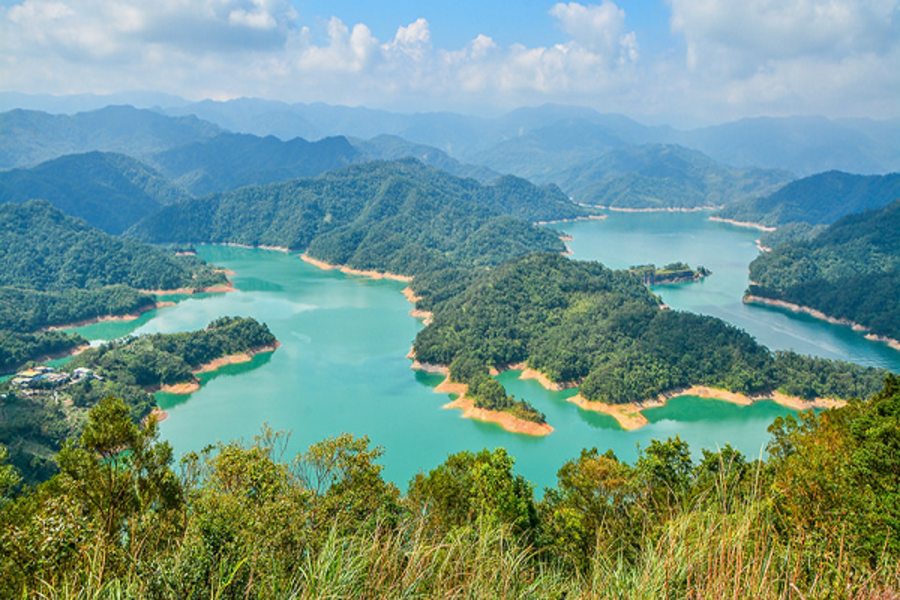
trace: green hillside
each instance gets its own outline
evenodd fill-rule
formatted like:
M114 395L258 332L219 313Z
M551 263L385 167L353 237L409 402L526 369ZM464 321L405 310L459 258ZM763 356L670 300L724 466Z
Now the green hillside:
M67 155L30 168L0 171L0 202L22 203L32 199L46 200L67 214L78 217L110 234L119 234L139 220L163 206L184 198L186 194L153 169L130 157L116 153L90 152L88 153Z
M285 142L271 136L265 137L243 134L225 133L212 138L183 145L154 155L150 160L164 174L196 197L215 192L231 190L250 185L260 185L302 177L310 177L359 161L359 152L342 136L327 138L312 143L299 137Z
M239 190L172 205L138 223L128 234L145 241L185 243L228 242L306 249L311 256L331 263L410 274L455 262L470 265L499 263L508 258L537 250L563 251L564 247L553 232L533 227L527 222L585 215L587 211L569 202L557 188L538 188L516 178L504 178L486 187L470 179L460 179L411 159L392 162L376 162L352 166L313 178Z
M773 227L794 223L805 223L811 225L827 225L833 223L843 216L882 207L900 198L900 174L864 176L834 171L828 171L791 182L779 190L767 196L745 200L722 209L716 216L746 222L751 222Z
M412 281L412 288L423 298L416 306L433 312L433 321L416 336L414 348L418 361L449 365L451 372L464 363L466 372L524 362L557 383L579 383L583 398L613 404L645 401L671 389L702 385L750 394L765 393L780 389L808 398L865 396L877 391L885 373L875 369L782 353L772 354L747 333L713 317L660 309L659 299L646 289L638 273L610 270L597 263L573 261L559 255L535 254L506 263L494 269L456 278L455 290L447 294L447 277L436 273Z
M556 175L556 182L577 201L592 205L634 209L695 208L726 205L744 198L768 193L777 189L793 178L788 172L759 169L738 169L720 164L700 152L675 145L645 145L628 147L612 150L598 157L562 171Z
M111 236L74 217L66 215L46 201L30 201L23 204L0 203L0 334L0 355L3 359L3 370L10 370L28 361L58 351L47 347L46 340L25 339L22 335L51 326L58 326L104 316L130 314L154 306L154 297L138 290L200 289L228 282L225 277L195 257L178 257L142 243Z
M839 220L810 241L789 243L778 246L771 252L762 254L750 264L751 295L785 301L819 310L832 317L847 319L870 328L877 334L900 340L900 204L899 200L883 208L847 216Z

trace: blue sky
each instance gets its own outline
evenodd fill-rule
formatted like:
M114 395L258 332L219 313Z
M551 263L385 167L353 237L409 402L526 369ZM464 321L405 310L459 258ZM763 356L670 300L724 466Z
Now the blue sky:
M472 113L493 113L521 106L555 102L588 106L653 122L702 124L760 115L821 114L832 117L900 118L900 0L602 0L598 2L384 0L380 2L300 0L0 0L0 90L58 94L153 90L193 99L259 97L288 101L359 105L406 111L451 110Z

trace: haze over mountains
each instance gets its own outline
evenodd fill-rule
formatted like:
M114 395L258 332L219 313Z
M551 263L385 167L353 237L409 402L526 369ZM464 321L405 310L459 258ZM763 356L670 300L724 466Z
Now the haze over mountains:
M433 146L462 162L474 162L477 155L523 136L540 137L548 133L537 131L549 127L559 141L576 147L606 141L608 146L654 143L677 144L703 152L719 162L732 166L783 169L801 176L834 169L863 174L876 174L900 170L900 120L843 119L834 121L823 117L757 117L682 132L668 126L646 126L621 115L600 113L592 109L551 104L517 109L498 117L488 118L448 113L403 114L361 107L333 106L321 103L294 104L250 98L219 102L212 101L192 102L168 95L131 93L108 96L35 96L5 92L0 100L3 109L26 108L62 113L99 109L113 102L127 103L177 116L195 115L231 132L271 135L287 140L297 137L313 140L329 136L343 135L367 139L383 134L395 135L415 143Z

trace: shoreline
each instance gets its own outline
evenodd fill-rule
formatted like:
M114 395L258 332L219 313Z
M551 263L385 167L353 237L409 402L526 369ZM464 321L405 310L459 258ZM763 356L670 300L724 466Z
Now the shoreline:
M490 410L476 407L471 399L466 398L467 384L452 382L449 375L449 367L442 365L434 365L420 362L416 359L414 349L410 350L406 357L414 361L410 368L416 370L420 370L428 373L445 375L445 379L433 389L433 393L441 393L458 394L458 398L442 406L445 409L459 409L463 411L462 417L477 420L499 424L504 429L511 432L541 437L548 435L555 429L547 423L537 423L519 418L507 412Z
M186 395L194 392L200 389L200 383L196 376L197 375L214 371L226 365L244 363L251 361L257 354L273 352L282 344L277 341L270 345L254 347L242 353L224 356L203 364L193 371L195 378L191 381L163 385L154 391L169 393L179 395Z
M740 227L755 229L766 232L771 232L776 230L776 228L762 225L757 223L740 221L714 216L709 216L709 221L718 222L729 224Z
M385 279L408 283L412 281L414 277L387 272L381 272L373 270L363 270L355 269L342 265L335 265L310 257L305 252L300 255L301 260L319 268L323 270L332 270L336 269L345 274L363 276L378 280Z
M700 212L718 210L722 208L721 206L685 207L646 208L631 208L597 205L591 207L611 211L611 212L634 213L672 212L680 212L685 213Z
M533 225L539 226L563 223L567 223L574 222L592 220L602 220L608 218L608 215L588 215L584 216L566 219L562 219L543 221L539 221L533 222Z
M479 408L475 406L473 401L464 395L460 395L457 399L442 406L443 409L462 409L462 417L487 422L497 423L505 430L515 433L540 437L548 435L555 430L547 423L537 423L518 418L509 413Z
M610 415L626 430L636 430L650 423L641 412L646 409L663 407L669 399L684 396L691 396L728 402L744 406L748 406L760 401L772 401L784 407L799 411L814 409L825 409L838 408L846 405L847 401L830 398L816 398L812 400L805 400L796 396L790 396L778 391L751 396L742 393L696 385L688 387L678 388L662 393L655 398L639 402L616 404L609 404L597 401L589 401L579 394L567 400L580 408Z
M233 283L229 280L227 284L202 288L179 288L171 290L138 290L141 292L158 296L173 295L178 294L191 295L199 293L224 293L236 291Z
M277 251L287 253L292 251L289 248L277 246L261 245L257 245L255 246L251 245L227 242L222 242L221 245L230 246L249 249L260 249L273 251Z
M865 333L865 338L871 341L884 343L896 350L900 351L900 341L884 336L872 333L870 328L847 319L833 317L819 310L781 300L773 299L752 295L748 295L743 297L743 302L747 304L755 304L769 306L786 309L792 312L806 314L812 317L835 325L848 326L858 333Z
M62 325L57 325L51 326L41 329L41 331L57 331L81 327L95 324L103 322L126 321L130 321L135 320L145 313L157 309L176 305L176 302L167 301L162 302L156 302L141 308L134 312L121 315L106 315Z

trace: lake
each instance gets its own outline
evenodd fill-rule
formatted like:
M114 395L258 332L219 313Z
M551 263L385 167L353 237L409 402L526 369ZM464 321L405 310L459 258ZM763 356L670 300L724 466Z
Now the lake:
M411 306L400 293L405 284L324 271L303 262L297 254L222 246L199 247L203 259L234 271L235 292L182 297L177 305L150 312L135 321L103 323L76 329L90 339L110 339L132 333L174 332L201 328L221 315L251 316L267 324L283 345L275 352L201 376L202 389L186 397L160 393L157 401L171 416L161 424L162 437L172 443L178 455L221 440L253 437L263 423L291 433L290 456L327 437L348 431L384 448L385 477L403 489L417 472L431 470L454 452L504 446L516 460L516 469L540 488L556 484L556 470L584 448L613 449L620 458L630 461L653 439L679 435L690 443L694 454L729 443L755 458L768 440L766 429L775 417L793 412L768 401L746 407L691 397L673 399L664 407L644 412L651 424L637 431L623 431L610 416L581 410L565 400L575 391L549 392L532 380L520 381L514 371L499 375L510 393L525 398L545 414L556 431L543 439L509 433L496 425L460 418L460 411L440 409L451 396L432 392L442 377L412 371L406 355L422 323L408 315ZM714 274L700 282L653 288L673 308L713 314L744 328L766 345L900 370L900 352L869 340L847 328L764 307L744 306L740 299L747 282L747 266L756 253L757 232L707 220L703 213L613 213L607 220L557 224L574 238L569 244L575 258L599 260L615 268L650 262L660 265L679 260L707 266Z

